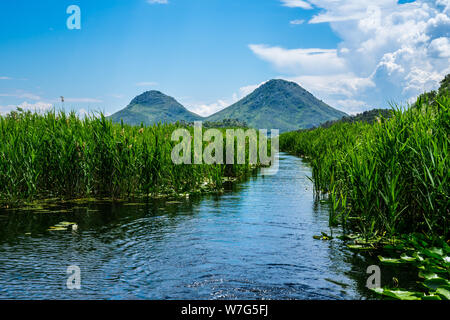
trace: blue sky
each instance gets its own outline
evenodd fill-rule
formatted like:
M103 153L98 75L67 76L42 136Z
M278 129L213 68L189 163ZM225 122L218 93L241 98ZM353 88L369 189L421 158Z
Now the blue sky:
M376 107L387 106L387 101L407 101L422 91L436 87L440 79L449 72L450 58L450 0L410 1L379 0L375 6L372 1L360 0L337 1L331 0L106 0L44 0L38 1L16 0L0 2L0 112L5 113L19 105L31 109L45 109L52 105L60 107L59 96L65 96L65 109L73 109L83 113L89 110L101 110L109 114L124 108L133 97L147 90L159 90L176 98L189 109L205 116L219 110L240 99L268 79L279 78L295 81L329 104L346 112L353 113ZM70 15L65 11L72 4L81 8L81 30L69 30L65 24Z

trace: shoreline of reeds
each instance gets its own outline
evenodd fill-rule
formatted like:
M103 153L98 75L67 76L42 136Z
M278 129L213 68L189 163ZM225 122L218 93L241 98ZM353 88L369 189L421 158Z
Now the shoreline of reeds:
M450 129L450 101L447 76L442 83L440 94L425 94L419 97L418 101L407 109L393 108L391 117L387 120L381 116L372 124L361 122L349 123L337 122L328 127L285 133L280 136L280 150L304 157L312 168L312 180L317 196L326 195L330 200L329 226L334 227L340 225L344 230L343 238L350 250L371 255L381 253L378 257L379 265L390 266L407 265L417 272L419 280L415 288L406 288L398 283L391 287L372 287L372 291L388 299L411 300L450 300L450 246L449 233L450 211L450 188L449 173L450 161L448 149ZM332 236L323 235L319 240L332 240Z
M0 118L0 206L5 207L19 206L26 203L53 198L64 200L86 198L132 199L138 198L178 197L193 194L221 192L224 181L239 180L255 171L255 166L250 164L213 164L177 165L173 163L171 156L172 149L179 143L171 140L172 131L187 127L179 123L173 124L157 124L150 126L132 126L121 123L114 123L102 114L98 116L88 116L83 119L78 118L75 112L50 111L43 114L22 111L18 110Z
M312 179L317 194L327 194L331 201L331 207L329 221L331 227L340 224L369 238L384 236L389 238L404 234L424 233L431 237L449 237L449 216L450 192L448 147L450 127L450 100L447 95L436 100L434 105L420 101L409 109L393 108L393 116L389 119L381 118L373 124L360 122L352 123L335 123L331 127L285 133L280 136L280 149L292 154L305 156L312 167Z

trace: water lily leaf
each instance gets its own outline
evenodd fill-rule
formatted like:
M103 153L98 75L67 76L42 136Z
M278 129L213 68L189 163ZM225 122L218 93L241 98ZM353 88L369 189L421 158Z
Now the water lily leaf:
M439 278L439 277L436 273L430 272L423 271L425 272L420 271L419 273L419 277L423 278L427 280L433 279L435 278Z
M47 230L50 231L67 231L67 228L61 227L51 227Z
M401 260L408 262L412 262L416 260L414 257L411 257L407 255L405 253L400 256Z
M375 248L368 246L366 246L358 244L349 244L346 246L350 249L355 250L372 250Z
M422 265L418 266L419 269L424 271L427 272L442 274L445 273L445 275L448 271L446 269L439 266L437 265L429 264L427 265Z
M434 278L428 279L424 281L423 285L429 289L433 290L437 290L439 287L443 287L450 286L450 282L447 280L440 277L438 277Z
M332 238L328 236L324 235L320 236L313 236L314 239L319 240L332 240Z
M405 263L407 262L401 259L390 258L386 258L381 256L378 256L379 259L381 263L386 264L400 264Z
M416 260L420 261L424 261L425 259L420 255L416 252L412 255L416 258Z
M76 224L75 222L69 222L63 221L65 222L61 222L56 225L58 226L68 226Z
M438 295L430 294L432 295L424 295L422 298L422 300L442 300L440 296Z
M392 290L385 288L375 288L371 290L379 294L396 299L401 300L421 300L422 297L423 299L424 294L419 292L410 291L396 290Z
M327 234L323 232L321 232L322 236L324 237L333 238Z
M448 287L441 287L436 290L436 294L437 294L442 298L448 300L450 300L450 287L446 286Z
M182 204L182 202L178 201L170 201L166 202L167 205Z
M424 249L420 251L420 254L426 255L426 256L437 259L442 260L443 258L443 250L439 248L432 248L430 249Z
M432 253L440 256L443 256L443 250L442 248L438 248L434 247L430 249L429 249Z

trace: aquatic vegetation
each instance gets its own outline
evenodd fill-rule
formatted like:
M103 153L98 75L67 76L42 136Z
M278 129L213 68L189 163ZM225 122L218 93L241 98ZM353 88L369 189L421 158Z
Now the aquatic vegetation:
M325 193L330 201L329 226L341 224L347 232L340 239L347 241L347 248L356 252L378 253L379 264L393 267L407 264L418 273L418 290L382 288L371 289L376 293L388 298L406 300L441 300L450 298L450 248L446 242L449 238L449 217L450 191L448 150L450 127L450 97L447 90L440 90L440 94L422 95L414 105L408 108L393 106L389 119L380 115L375 123L341 121L332 123L327 127L287 133L280 135L280 149L306 158L312 167L312 178L317 196ZM448 86L448 77L441 83Z
M443 236L449 238L449 212L450 194L448 149L450 126L450 97L444 96L436 99L432 105L426 101L420 101L413 107L405 109L394 106L391 119L380 118L373 124L359 122L353 123L337 122L330 127L286 133L280 136L280 150L306 156L313 169L312 178L317 193L328 194L333 207L330 211L330 225L343 224L345 228L354 230L368 238L379 236L390 238L402 233L424 232L431 237Z
M421 279L420 284L422 291L397 290L386 288L376 288L372 289L375 293L396 299L407 300L450 300L450 246L443 240L436 240L432 242L424 236L419 234L404 236L395 246L386 246L385 249L392 252L392 255L396 254L396 257L386 257L379 255L380 264L391 265L409 264L417 270L419 278Z
M65 231L69 230L69 227L72 231L76 231L78 229L78 225L74 222L70 222L64 221L52 226L50 226L47 231Z
M68 113L51 111L44 114L32 113L19 110L5 116L0 116L0 192L0 204L7 206L49 198L64 199L94 198L127 199L135 197L184 195L188 193L219 191L226 177L242 177L256 168L248 163L232 165L213 164L185 165L175 165L171 158L171 153L177 142L171 141L171 135L174 130L183 126L179 124L156 124L152 126L130 126L123 123L117 124L101 115L97 116L91 115L83 119L78 118L74 112Z
M322 236L313 236L314 239L318 240L322 240L326 241L334 239L333 238L333 237L326 234L327 233L322 232L321 235Z

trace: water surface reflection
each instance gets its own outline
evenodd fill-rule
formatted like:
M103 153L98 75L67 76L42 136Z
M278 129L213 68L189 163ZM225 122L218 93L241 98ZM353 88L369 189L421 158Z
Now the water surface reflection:
M180 201L152 201L148 203L126 204L94 203L87 206L71 207L71 212L48 213L44 212L6 212L0 214L0 298L44 299L358 299L366 297L367 293L363 286L367 265L365 260L346 250L340 240L328 241L313 240L313 236L328 230L328 204L315 202L312 183L308 180L310 169L301 159L284 154L280 155L280 170L277 175L252 177L246 182L232 185L223 195L184 199ZM69 291L66 287L66 268L70 265L77 265L81 268L82 290ZM69 221L78 223L78 231L47 231L48 227L62 221Z

